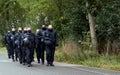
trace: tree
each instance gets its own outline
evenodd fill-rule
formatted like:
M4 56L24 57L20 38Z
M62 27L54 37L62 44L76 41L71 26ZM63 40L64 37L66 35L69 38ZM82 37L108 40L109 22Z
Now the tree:
M94 51L95 49L97 53L98 52L97 47L98 47L96 35L95 28L95 21L93 16L90 11L90 9L89 9L91 5L90 1L86 1L86 5L88 16L89 24L90 28L91 38L93 49Z

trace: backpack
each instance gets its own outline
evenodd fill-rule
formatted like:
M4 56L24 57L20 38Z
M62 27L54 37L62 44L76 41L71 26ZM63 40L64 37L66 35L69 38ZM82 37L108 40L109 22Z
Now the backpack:
M21 34L20 33L16 33L15 36L15 43L16 45L20 45Z
M44 41L46 45L52 45L53 43L51 40L50 35L48 31L46 31L45 34L45 40Z
M31 42L30 43L29 35L25 34L23 40L25 46L30 46Z
M13 44L15 40L15 35L13 34L11 34L10 39Z
M40 30L41 36L41 42L44 42L45 38L45 32L47 31Z

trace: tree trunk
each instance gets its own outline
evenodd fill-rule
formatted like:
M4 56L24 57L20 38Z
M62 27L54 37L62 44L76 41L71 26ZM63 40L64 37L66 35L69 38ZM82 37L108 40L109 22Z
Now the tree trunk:
M107 47L106 56L110 55L109 54L110 46L110 41L108 39L107 43Z
M97 54L98 52L98 47L96 35L95 28L95 22L94 18L90 12L89 9L87 9L88 15L89 24L91 37L92 45L93 50L96 50ZM89 8L90 6L88 0L86 3L86 7Z

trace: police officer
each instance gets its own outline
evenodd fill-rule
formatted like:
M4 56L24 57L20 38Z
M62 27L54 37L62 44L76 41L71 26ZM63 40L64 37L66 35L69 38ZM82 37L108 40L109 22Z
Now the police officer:
M11 57L11 53L10 49L11 51L10 47L11 43L10 42L10 32L9 30L5 36L4 36L3 40L5 44L7 49L8 56L9 60Z
M36 49L36 55L38 63L40 63L40 59L41 55L40 50L40 46L41 40L39 40L39 36L38 38L37 33L39 32L39 28L38 30L37 28L35 37Z
M26 43L26 39L25 39L27 35L27 27L25 27L22 33L21 46L22 44L22 62L24 66L26 63L26 52L25 51L27 47Z
M28 30L28 35L30 36L31 42L32 43L30 47L31 47L31 57L32 59L30 60L34 61L34 54L35 44L36 46L35 41L35 35L36 34L32 33L32 31L30 27L26 30Z
M12 30L10 34L10 41L11 45L10 46L12 59L14 63L15 60L16 58L16 62L18 57L17 54L17 53L15 49L15 37L16 31L15 33L15 28L12 28ZM15 59L14 58L14 53L15 55Z
M19 26L18 31L15 35L15 45L18 56L20 64L22 64L22 44L21 46L22 38L22 28L20 27Z
M46 29L47 31L46 25L42 25L42 27L37 34L38 38L40 41L40 53L41 57L40 55L42 62L43 65L44 63L44 56L45 46L44 37L45 39L45 35Z
M53 66L55 65L53 63L54 59L55 47L58 46L58 35L57 34L53 29L52 25L49 25L47 31L45 33L45 38L46 50L46 54L47 66L50 66L48 65Z
M27 28L27 33L25 34L24 35L23 43L25 47L24 48L25 52L25 56L26 62L28 65L29 68L31 65L31 63L33 59L34 50L35 44L35 36L32 34L31 29L32 28Z

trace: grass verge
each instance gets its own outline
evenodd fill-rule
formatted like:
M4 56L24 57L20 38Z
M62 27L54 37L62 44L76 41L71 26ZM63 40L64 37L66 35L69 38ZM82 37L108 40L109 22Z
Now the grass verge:
M93 67L101 68L113 70L120 71L120 56L103 56L91 54L81 54L76 56L72 55L68 55L63 52L57 51L56 50L55 59L56 61L65 62L73 64L77 64L86 66Z
M7 51L5 47L1 47L3 48L0 48L0 53L6 53Z

